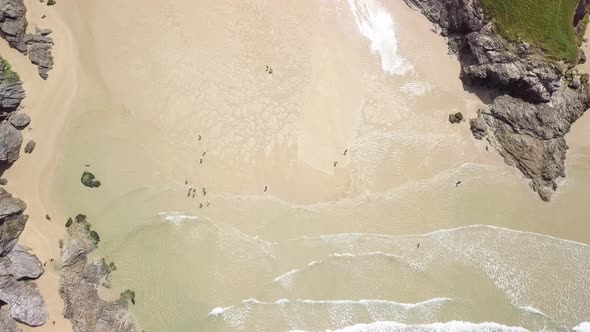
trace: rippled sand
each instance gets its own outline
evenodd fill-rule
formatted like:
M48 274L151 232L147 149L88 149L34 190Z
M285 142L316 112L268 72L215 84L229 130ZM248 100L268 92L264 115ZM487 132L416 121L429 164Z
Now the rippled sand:
M452 126L447 120L448 113L460 111L473 118L482 101L462 88L457 60L447 55L445 41L434 33L424 19L400 1L262 1L105 1L73 4L71 22L81 45L80 87L69 124L63 134L63 160L57 169L54 190L67 214L86 212L103 239L101 251L120 267L113 275L114 291L131 287L138 294L134 310L146 331L340 329L432 330L457 328L497 331L513 325L531 330L571 328L590 316L590 248L588 189L590 185L590 153L583 139L574 139L568 155L568 176L551 204L542 203L517 170L505 166L496 153L471 137L467 123ZM88 190L78 182L85 163L104 184L99 190ZM572 135L584 136L575 125Z

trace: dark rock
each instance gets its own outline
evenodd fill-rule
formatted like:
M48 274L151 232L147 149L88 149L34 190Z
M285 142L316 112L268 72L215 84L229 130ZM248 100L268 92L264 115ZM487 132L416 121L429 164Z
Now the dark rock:
M568 82L568 87L573 89L577 89L580 87L581 83L581 79L579 75L575 75L569 83Z
M8 184L8 180L5 178L0 178L0 185L4 185Z
M22 214L26 207L26 204L20 199L12 197L12 195L2 188L0 188L0 256L4 256L12 250L16 243L25 226L28 216Z
M18 129L23 129L30 124L31 120L31 119L26 113L22 112L13 112L8 118L8 122Z
M497 98L485 109L479 112L478 116L475 120L471 120L471 127L475 137L480 139L484 137L490 142L503 157L506 163L516 167L528 178L532 180L531 186L540 195L543 200L548 201L557 186L555 179L565 176L565 159L567 147L564 137L569 131L572 123L578 119L590 106L590 97L587 86L583 85L577 90L563 88L553 95L550 103L532 104L510 96L501 96Z
M3 307L1 308L0 309L0 331L7 332L22 332L22 330L21 329L17 327L16 322L10 315L7 309L8 308Z
M493 22L487 22L477 0L404 0L407 4L423 13L429 20L440 27L440 33L447 38L450 50L458 55L461 66L460 77L466 86L483 85L494 97L492 103L479 112L477 118L470 121L472 133L476 139L486 138L503 157L506 163L517 167L531 182L531 186L543 200L548 200L557 187L555 180L565 176L565 155L567 147L564 137L573 122L577 120L589 106L588 75L570 70L562 63L547 60L541 51L522 41L509 42L494 31Z
M29 45L29 58L33 64L37 65L39 74L43 79L47 79L49 70L53 69L54 59L51 52L53 45L53 40L49 35L51 34L51 30L47 29L38 29L37 27L35 34L27 34L26 39L26 44Z
M23 0L2 0L0 3L0 36L6 40L10 46L25 54L27 53L27 47L24 41L25 34L27 26L26 13L26 8L23 3Z
M135 292L128 289L121 293L120 298L131 302L134 306L135 304Z
M14 276L0 276L0 301L6 303L8 307L10 315L18 322L31 326L38 326L42 325L47 321L48 315L46 310L44 301L35 284L30 281L18 281Z
M459 123L462 121L463 121L463 116L461 112L456 112L458 113L450 114L449 114L448 118L450 122L454 124Z
M22 134L18 130L8 123L2 122L0 125L0 163L9 164L15 162L19 157L19 153L23 140Z
M81 182L86 186L91 188L95 188L100 187L101 183L100 181L95 179L95 175L89 172L85 171L84 171L82 176L81 178Z
M105 301L98 295L98 288L102 285L109 286L109 274L112 269L103 259L89 262L88 255L96 249L98 245L92 240L90 225L85 217L80 217L67 228L67 234L62 251L62 267L60 275L60 285L59 292L64 302L63 316L70 320L74 331L95 332L130 332L141 331L134 317L128 310L128 301L134 300L134 295L125 291L117 301Z
M25 96L25 92L22 86L22 82L17 74L12 70L10 65L4 59L0 58L0 116L5 116L17 110Z
M33 152L36 145L36 142L34 140L30 140L26 145L24 149L24 152L28 154L29 154Z
M47 6L51 6L56 4L56 1L54 0L48 0L47 2Z
M66 228L71 226L71 225L73 222L72 218L68 218L68 219L65 225Z

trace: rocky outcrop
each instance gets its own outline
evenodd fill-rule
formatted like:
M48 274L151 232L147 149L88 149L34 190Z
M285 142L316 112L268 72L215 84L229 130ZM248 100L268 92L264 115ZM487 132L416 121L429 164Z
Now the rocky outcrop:
M517 167L531 182L531 187L547 202L557 187L556 180L565 176L565 158L567 147L564 136L570 130L571 124L579 118L590 105L588 94L589 90L583 76L575 74L566 83L565 75L568 69L564 64L547 60L542 53L525 42L510 42L495 32L493 22L487 22L477 0L405 0L407 4L423 13L428 19L439 27L440 34L447 38L450 52L457 55L461 64L461 78L466 86L482 86L492 92L492 102L478 113L478 117L470 121L472 131L476 139L486 139L503 157L507 164Z
M43 272L43 268L39 260L20 246L16 245L17 241L25 226L28 216L22 214L26 207L22 200L15 198L5 190L0 187L0 301L6 304L10 317L19 322L32 326L43 325L47 320L48 316L43 299L32 279L38 278ZM9 319L5 324L10 324ZM6 309L2 306L1 310Z
M26 13L26 8L24 5L22 0L0 0L0 34L10 45L12 47L23 53L27 53L27 47L25 43L25 35L27 26Z
M91 230L91 226L84 215L78 215L74 220L70 219L67 223L67 235L62 248L62 268L60 276L60 285L59 292L64 302L64 316L71 321L74 331L87 332L134 332L140 330L134 317L128 310L129 301L134 301L129 292L124 292L117 301L106 301L100 298L98 291L99 286L109 286L109 276L112 270L112 265L108 265L104 260L89 261L88 255L97 248L98 241L97 234Z
M36 28L35 34L28 34L26 38L26 44L29 45L29 58L32 63L38 66L39 75L44 79L48 79L48 73L53 67L54 59L51 53L53 46L53 41L50 35L52 31L48 29L40 29Z
M6 122L2 122L4 123L0 123L0 162L9 164L12 163L18 159L20 150L23 140L22 134L13 126Z
M50 36L51 30L47 29L40 29L36 28L34 34L30 34L26 33L27 28L26 9L22 0L0 0L0 36L6 40L10 46L24 54L28 54L32 63L38 66L39 74L43 79L48 79L48 71L53 68L53 57L51 53L53 42Z

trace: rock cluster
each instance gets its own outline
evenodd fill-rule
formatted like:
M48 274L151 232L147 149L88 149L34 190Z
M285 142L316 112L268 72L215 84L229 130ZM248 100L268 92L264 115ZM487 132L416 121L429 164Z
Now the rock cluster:
M25 93L20 80L17 74L13 72L8 63L4 59L0 58L0 122L0 151L0 164L10 164L16 161L19 157L21 148L23 141L23 136L19 129L24 129L30 122L30 117L22 111L18 111L21 102L25 97Z
M48 79L48 73L53 67L54 59L51 53L53 46L53 41L50 35L52 31L48 29L40 29L36 28L35 34L27 34L26 39L26 44L29 45L28 55L31 62L38 66L39 75L44 79Z
M43 272L42 264L35 256L16 244L29 216L22 214L26 207L22 200L15 198L0 187L0 301L7 305L0 307L0 331L18 331L13 321L17 321L32 326L43 325L47 320L48 316L43 299L32 279L40 277Z
M571 124L579 118L590 105L588 76L574 74L570 81L564 78L569 69L562 63L547 60L541 51L524 42L510 42L494 31L494 24L486 20L477 0L404 0L407 4L418 10L439 28L440 34L447 38L450 52L457 55L461 64L460 78L468 86L482 86L492 92L493 98L490 104L480 111L477 118L470 121L472 131L476 139L486 139L503 157L507 164L517 167L531 182L531 187L547 202L557 187L556 180L565 176L565 158L567 147L564 136L570 130ZM584 0L582 16L587 10Z
M63 312L64 316L71 321L74 332L135 332L140 330L134 317L128 310L129 301L135 304L135 294L130 291L123 292L117 301L105 301L98 295L98 288L102 286L109 286L109 275L114 268L114 264L108 264L103 260L89 261L88 256L97 248L98 240L96 232L92 231L91 226L84 215L78 215L75 220L69 219L66 224L67 230L67 235L62 248L62 267L60 277L60 285L59 292L64 301L65 306Z
M39 74L43 79L47 79L49 70L53 68L53 57L51 53L53 42L50 36L51 30L45 29L37 29L33 35L26 32L28 24L26 17L27 10L22 0L0 0L0 36L8 41L9 45L24 54L28 53L31 62L39 67Z

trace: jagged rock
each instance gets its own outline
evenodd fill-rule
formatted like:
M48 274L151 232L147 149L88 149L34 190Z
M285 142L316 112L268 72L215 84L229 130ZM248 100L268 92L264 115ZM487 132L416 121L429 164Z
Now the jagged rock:
M450 114L449 114L448 118L450 123L454 124L461 123L459 122L463 121L463 116L461 112L456 112L458 113Z
M34 140L30 140L26 145L24 149L24 152L28 154L29 154L33 152L36 145L36 142Z
M18 130L8 123L2 122L0 125L0 163L12 163L19 158L19 153L23 140L22 134Z
M8 180L5 178L0 178L0 185L4 185L8 184Z
M21 332L22 330L16 325L16 321L9 315L9 313L6 308L2 307L1 309L0 307L0 331L7 332Z
M78 215L75 221L68 221L67 235L62 250L62 268L60 276L60 285L59 292L64 302L64 316L71 321L74 332L130 332L141 331L134 317L128 310L128 302L135 299L130 293L124 292L118 300L109 302L100 298L97 290L102 285L109 285L109 274L111 269L104 259L88 262L88 255L97 248L97 244L92 238L90 225L84 215Z
M29 45L29 58L33 64L37 65L39 74L44 79L48 79L48 71L53 69L54 59L51 53L53 46L53 41L50 35L52 31L48 29L38 29L37 27L35 34L27 34L26 39L26 44Z
M11 67L5 59L0 58L0 116L5 116L17 110L21 102L25 97L25 92L22 86L22 82L16 73L12 71Z
M567 69L563 64L546 60L542 53L525 42L509 42L493 30L493 23L487 22L477 0L404 0L407 4L423 13L429 20L440 27L440 33L447 38L449 49L458 55L461 66L460 77L466 86L482 85L492 92L493 102L478 113L478 117L470 121L472 133L476 139L486 138L504 158L505 162L518 168L531 182L531 186L543 200L549 200L553 191L557 188L556 179L565 176L565 167L564 163L567 147L564 137L573 122L577 120L590 105L587 73L579 75L569 70L568 88L561 85ZM584 1L584 13L589 5Z
M27 26L26 13L26 8L24 5L22 0L0 0L0 34L4 39L8 41L9 45L24 54L27 54L27 47L24 41Z
M471 128L474 135L477 139L486 138L503 157L506 163L516 167L528 178L532 180L531 185L544 201L549 201L552 192L558 188L555 180L560 177L565 177L565 159L567 147L564 137L569 131L572 123L578 119L590 105L590 96L588 92L588 87L584 85L577 90L565 88L561 89L553 95L550 103L532 104L510 96L501 96L497 98L485 109L480 111L477 118L471 121Z
M20 112L15 112L10 115L8 119L9 123L13 125L15 128L19 129L23 129L27 126L28 126L31 120L31 119L26 113L22 112L18 111Z
M48 315L46 310L44 301L34 283L30 281L18 281L12 276L0 276L0 301L7 304L10 314L15 320L30 326L38 326L42 325L47 321Z
M39 277L43 274L44 270L41 263L36 256L28 252L18 245L15 245L13 249L4 257L0 257L0 275L10 275L14 277L18 280L27 279L35 279Z
M81 182L86 186L91 188L95 188L100 187L101 183L100 181L95 179L95 175L89 172L85 171L84 171L82 176L81 178Z

